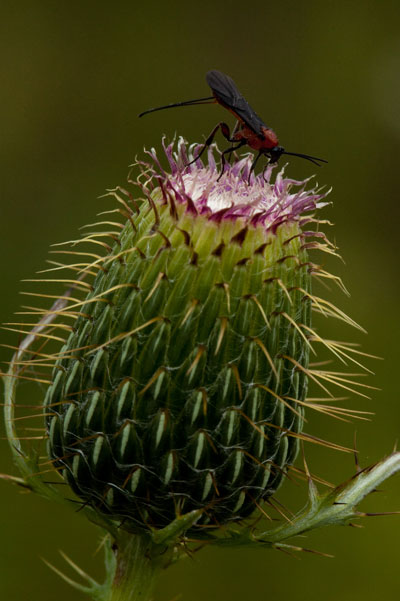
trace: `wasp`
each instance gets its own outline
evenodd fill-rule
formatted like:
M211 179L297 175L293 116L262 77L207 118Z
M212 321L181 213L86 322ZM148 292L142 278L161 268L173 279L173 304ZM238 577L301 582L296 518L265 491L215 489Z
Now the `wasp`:
M211 131L199 153L191 163L196 161L212 143L219 129L225 139L233 145L221 152L222 167L221 174L223 173L226 161L226 156L244 146L248 146L257 153L251 165L250 174L255 168L260 157L265 156L269 159L269 163L276 163L282 155L296 156L310 161L319 167L321 163L327 163L326 160L309 155L300 153L289 152L279 145L278 137L272 128L268 127L256 113L240 92L231 77L217 70L209 70L206 75L206 80L212 92L212 96L174 103L150 109L139 114L139 118L149 113L175 107L217 103L233 114L237 121L232 133L226 122L221 121Z

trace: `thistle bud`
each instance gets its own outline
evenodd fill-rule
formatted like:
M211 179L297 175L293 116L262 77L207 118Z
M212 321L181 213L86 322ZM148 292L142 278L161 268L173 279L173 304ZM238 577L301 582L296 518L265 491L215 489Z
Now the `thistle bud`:
M165 170L153 150L150 164L139 163L142 172L137 181L140 191L129 199L121 189L117 195L127 221L105 256L85 267L86 272L97 272L87 297L81 303L73 330L57 357L45 402L49 455L82 502L118 521L129 531L166 527L180 515L201 509L196 527L215 526L248 517L259 502L274 494L297 454L307 388L311 322L311 266L307 252L311 233L303 228L312 218L306 215L322 206L323 193L305 190L305 183L284 178L282 170L272 183L273 166L260 175L251 174L251 157L246 157L219 173L210 149L207 167L199 160L187 165L195 152L180 141L176 153L172 144L165 148L170 170Z
M341 280L309 260L309 249L337 254L321 230L317 211L326 204L321 189L306 189L307 183L289 179L273 164L256 177L249 155L218 171L210 147L207 166L198 158L199 146L188 147L181 141L164 147L168 168L152 149L149 161L135 163L140 173L127 181L135 188L110 190L119 207L109 212L123 219L101 218L95 230L53 252L72 258L71 264L53 260L49 271L63 276L32 280L67 285L63 294L32 293L44 299L45 306L29 306L19 313L33 317L34 323L7 323L7 328L26 335L19 342L5 378L4 416L7 439L21 477L0 474L5 479L54 501L76 506L62 484L69 483L87 517L105 531L105 582L98 583L65 556L80 578L78 583L46 561L50 567L76 589L103 601L150 601L158 573L202 542L222 547L245 546L301 551L285 541L322 526L352 524L364 514L356 508L363 498L400 469L400 453L395 452L375 465L362 469L342 484L320 495L305 461L303 469L293 466L291 473L307 479L309 503L291 519L263 532L261 519L241 521L268 501L282 483L296 456L301 439L352 453L350 449L303 432L304 407L341 419L364 418L368 412L338 406L331 385L364 397L370 386L353 379L359 374L309 364L309 355L319 344L347 365L351 362L365 370L359 359L365 354L349 343L324 339L311 323L311 311L360 327L342 311L310 290L314 275L342 285ZM19 404L16 385L22 380L35 380L41 391L40 403ZM328 397L310 398L306 391L310 378ZM25 437L26 418L45 419L45 431L31 426ZM75 279L64 276L65 271L77 274ZM49 457L42 457L45 440ZM57 299L49 309L48 297Z

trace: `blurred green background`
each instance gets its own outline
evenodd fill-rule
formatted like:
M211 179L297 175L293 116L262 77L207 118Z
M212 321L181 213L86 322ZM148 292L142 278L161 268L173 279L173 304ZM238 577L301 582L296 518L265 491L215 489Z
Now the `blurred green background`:
M201 141L219 119L228 117L220 106L188 107L137 119L137 113L152 106L209 95L204 78L207 69L216 68L230 74L258 113L275 129L286 149L326 157L330 163L318 171L318 183L333 187L332 205L323 214L336 224L329 234L337 242L347 265L328 260L328 267L342 276L351 293L351 299L334 290L324 294L369 330L368 337L337 323L321 323L320 332L337 339L361 342L364 350L385 358L368 364L377 374L366 382L382 389L369 400L354 400L353 407L377 412L373 422L350 424L311 416L306 430L351 447L356 428L362 466L375 461L391 451L400 431L399 375L398 248L400 125L400 6L398 1L258 1L148 2L40 1L3 2L0 12L1 116L1 318L10 322L20 303L21 280L43 267L49 244L76 237L78 226L93 221L94 213L109 207L109 201L96 198L107 189L125 182L128 166L144 147L160 146L161 133L173 137L175 130L191 141ZM224 551L207 549L165 572L160 583L157 600L170 601L180 592L184 600L296 599L312 601L397 599L400 584L398 564L399 516L365 519L363 529L340 528L317 531L298 543L336 556L333 560L303 553L297 559L277 552ZM58 601L85 598L65 584L42 563L41 556L62 568L59 547L95 576L101 577L101 555L94 555L98 542L97 531L80 516L0 482L0 598L9 601ZM315 447L306 449L311 470L338 484L353 473L354 465L350 456ZM399 510L400 476L387 483L364 504L369 511ZM288 482L278 497L293 509L300 508L305 496L301 488ZM294 158L286 172L297 179L311 175L318 168ZM0 472L13 472L6 442L0 440ZM15 337L5 332L3 342L15 343ZM2 348L2 360L8 360L9 352Z

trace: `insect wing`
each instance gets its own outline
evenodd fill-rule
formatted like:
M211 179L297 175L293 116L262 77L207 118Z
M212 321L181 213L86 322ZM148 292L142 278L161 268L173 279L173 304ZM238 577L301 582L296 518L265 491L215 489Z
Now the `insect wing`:
M234 82L230 77L219 71L212 70L206 73L206 80L218 101L229 110L233 113L252 130L257 134L262 135L262 127L266 127L263 121L255 112L243 96L241 95Z

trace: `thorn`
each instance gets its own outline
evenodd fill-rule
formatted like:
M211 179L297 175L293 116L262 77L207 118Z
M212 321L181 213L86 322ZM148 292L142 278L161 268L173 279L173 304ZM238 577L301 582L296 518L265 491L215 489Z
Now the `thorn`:
M99 584L95 581L85 572L74 562L61 550L58 550L60 554L67 563L85 580L97 586Z
M255 338L254 341L260 348L264 354L276 378L277 382L279 381L279 377L278 372L269 352L268 351L263 343L259 338Z
M232 363L231 368L234 375L238 391L239 399L241 400L243 396L242 393L242 389L239 371L236 365Z
M261 384L256 384L255 386L256 388L260 388L268 392L269 393L288 408L290 410L302 420L306 421L306 420L302 414L294 409L295 408L282 397L280 396L271 389Z
M249 298L252 300L253 300L260 312L268 328L271 329L271 327L267 317L263 308L261 304L255 295L253 295Z
M374 517L381 516L396 515L400 515L400 511L392 511L390 512L365 512L360 515L363 517Z
M217 355L221 345L227 326L228 322L228 318L226 317L220 317L220 329L215 350L214 355Z
M358 458L357 443L357 432L355 429L354 434L354 439L353 444L354 454L353 452L355 464L356 470L357 475L361 470Z
M315 554L323 557L330 558L334 558L335 556L331 554L326 553L313 550L311 549L303 548L301 549L303 552Z
M285 514L283 510L278 507L280 506L276 506L275 507L274 501L277 504L277 500L275 498L273 503L272 498L268 498L266 501L267 505L268 504L276 511L288 522L291 524L293 523L291 519Z
M42 561L53 571L62 579L69 584L74 588L88 594L93 594L95 587L100 588L98 584L93 581L93 586L85 586L75 581L70 578L65 574L59 570L45 559L42 557Z
M166 321L162 316L157 316L142 324L136 328L130 331L119 334L103 343L97 347L94 348L98 349L102 349L111 344L115 342L120 341L126 338L131 336L141 330L158 321ZM87 354L89 354L93 352L93 346L92 348L89 347L90 349ZM120 287L122 286L117 286Z
M162 280L167 279L166 273L160 272L157 277L155 282L152 288L145 299L144 298L144 303L145 303L149 300L156 290L160 284Z
M206 347L204 345L200 345L199 344L197 353L192 363L189 367L186 372L186 375L189 375L196 367L200 360L202 356L206 351Z

